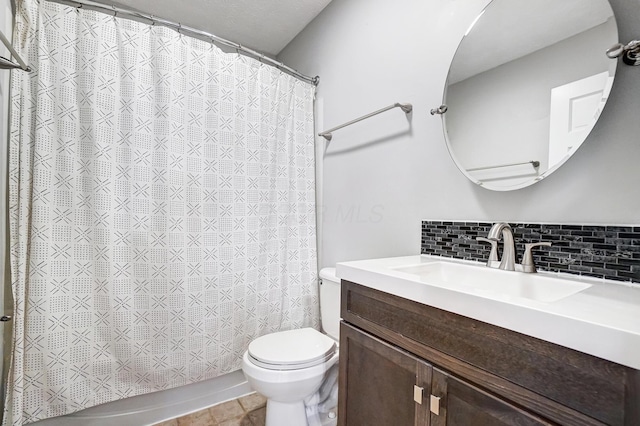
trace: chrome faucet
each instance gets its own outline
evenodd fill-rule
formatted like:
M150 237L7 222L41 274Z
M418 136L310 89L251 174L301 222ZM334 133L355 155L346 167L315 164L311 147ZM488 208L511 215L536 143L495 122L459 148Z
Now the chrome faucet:
M479 237L475 238L479 241L490 243L492 247L487 264L489 267L512 271L518 271L528 273L533 273L537 272L532 253L533 248L541 246L551 246L551 242L525 243L525 251L521 264L515 264L515 244L512 229L508 223L500 222L493 225L489 232L487 238ZM498 254L497 245L502 238L503 244L502 258L498 260Z
M507 223L503 222L500 222L493 225L489 232L488 237L489 240L498 242L502 236L503 246L502 256L498 268L503 270L514 271L515 269L515 243L513 237L512 227Z
M522 272L531 273L536 273L537 271L534 261L532 250L533 248L541 246L550 246L553 244L550 242L540 242L536 243L529 243L525 244L525 253L524 253L521 265L522 269Z

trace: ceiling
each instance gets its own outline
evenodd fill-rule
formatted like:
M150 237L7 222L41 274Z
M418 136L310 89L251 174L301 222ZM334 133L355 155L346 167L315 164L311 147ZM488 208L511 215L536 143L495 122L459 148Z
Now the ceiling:
M113 4L124 8L133 9L210 33L274 57L312 20L328 5L331 0L166 0L97 0L102 3Z

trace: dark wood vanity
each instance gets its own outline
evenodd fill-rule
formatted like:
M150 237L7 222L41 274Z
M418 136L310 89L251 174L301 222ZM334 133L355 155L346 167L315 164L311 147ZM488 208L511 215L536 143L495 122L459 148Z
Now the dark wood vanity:
M340 346L340 379L338 424L342 426L364 426L445 425L454 426L511 425L640 425L640 371L535 338L343 280L342 284Z

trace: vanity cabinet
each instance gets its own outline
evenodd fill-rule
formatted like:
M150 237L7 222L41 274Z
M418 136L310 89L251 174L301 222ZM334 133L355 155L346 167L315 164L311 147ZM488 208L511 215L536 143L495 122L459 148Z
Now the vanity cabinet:
M418 423L423 425L428 424L435 426L468 426L472 425L479 426L505 426L514 425L525 426L548 425L552 423L540 417L521 409L504 399L499 398L445 372L434 369L432 385L432 394L437 400L438 413L431 413L430 423Z
M526 425L549 425L550 423L451 375L432 366L427 362L358 329L344 323L341 327L341 359L346 359L342 368L341 405L339 409L339 425L368 426L381 425L406 426L429 425L437 426Z
M431 425L435 426L530 425L640 425L640 373L633 369L541 340L343 280L342 284L340 378L338 424L342 426Z
M357 329L343 323L340 330L341 340L340 358L346 357L346 365L341 365L340 378L344 378L339 389L344 400L349 402L345 407L338 407L340 424L353 426L391 425L398 426L412 426L418 424L428 424L429 410L426 404L422 403L423 395L427 395L431 386L432 368L430 364L400 349ZM414 401L419 397L420 405Z

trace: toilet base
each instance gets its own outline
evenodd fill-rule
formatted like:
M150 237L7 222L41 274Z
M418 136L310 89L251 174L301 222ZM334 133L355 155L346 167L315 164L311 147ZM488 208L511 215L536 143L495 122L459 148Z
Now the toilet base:
M290 402L288 403L275 401L268 398L266 409L266 417L265 426L281 426L285 424L288 426L307 426L308 424L306 414L305 406L303 401Z

